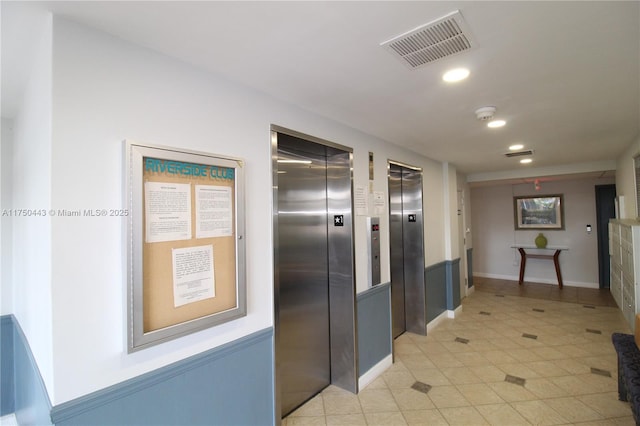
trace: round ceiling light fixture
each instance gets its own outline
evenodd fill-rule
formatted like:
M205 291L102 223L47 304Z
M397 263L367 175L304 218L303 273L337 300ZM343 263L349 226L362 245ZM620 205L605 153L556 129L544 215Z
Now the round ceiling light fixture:
M458 82L465 79L470 75L470 71L465 68L455 68L457 69L452 69L448 71L443 74L442 79L446 82Z
M522 144L514 144L508 147L510 148L507 148L511 151L517 151L524 148L524 145Z
M528 164L532 162L533 160L530 158L524 158L526 159L521 159L520 162L522 164Z
M491 128L497 128L502 127L506 125L506 121L504 120L494 120L487 123L487 126Z

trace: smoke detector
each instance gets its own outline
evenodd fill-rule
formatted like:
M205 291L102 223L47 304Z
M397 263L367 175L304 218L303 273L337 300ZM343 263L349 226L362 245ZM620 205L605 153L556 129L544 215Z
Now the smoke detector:
M493 118L494 115L496 111L496 107L492 106L487 106L479 108L475 111L478 120L483 121L487 121Z

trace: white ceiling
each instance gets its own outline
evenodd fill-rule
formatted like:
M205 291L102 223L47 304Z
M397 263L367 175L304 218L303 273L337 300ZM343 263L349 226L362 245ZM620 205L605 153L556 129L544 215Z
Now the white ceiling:
M38 3L53 12L181 60L437 160L451 162L463 173L480 175L495 172L517 171L517 175L536 175L538 169L551 169L586 163L609 164L640 136L640 2L559 2L360 1L348 2L142 2L62 2ZM411 71L379 43L456 10L460 10L476 43L476 48ZM497 106L497 117L509 121L503 129L489 129L475 118L474 110L485 105ZM3 2L3 87L19 87L19 82L6 81L5 68L11 71L6 21L14 17ZM535 151L533 165L521 166L516 159L504 158L508 146L516 141ZM440 80L445 70L462 65L472 70L469 79L454 86ZM3 111L11 111L11 101L3 91Z

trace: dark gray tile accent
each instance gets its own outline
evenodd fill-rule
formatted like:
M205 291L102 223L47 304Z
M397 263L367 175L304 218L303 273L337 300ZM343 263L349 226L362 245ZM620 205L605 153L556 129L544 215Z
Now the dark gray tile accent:
M522 337L532 339L537 339L537 335L530 334L526 333L524 333L523 332Z
M417 381L410 387L413 389L423 393L426 394L433 388L429 385L425 383L418 381Z
M592 367L591 368L591 373L607 377L612 377L611 372L604 370Z
M505 297L505 295L499 294L495 294L496 297Z
M592 305L583 305L584 308L592 309L596 309L596 307Z
M506 375L505 380L506 382L514 384L521 386L524 386L526 382L526 379L510 375Z
M545 312L545 310L543 309L533 308L532 310L535 312Z
M482 311L480 311L479 314L482 315L490 316L491 314L490 312Z
M586 332L587 332L595 334L602 334L601 330L589 329L587 327Z
M469 342L469 339L464 338L456 337L455 342L466 344Z

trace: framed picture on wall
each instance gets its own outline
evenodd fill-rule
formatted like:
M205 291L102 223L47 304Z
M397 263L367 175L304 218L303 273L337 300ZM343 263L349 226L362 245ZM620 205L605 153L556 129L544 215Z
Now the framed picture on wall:
M529 196L518 196L514 197L514 218L516 230L564 230L563 195L559 195Z

